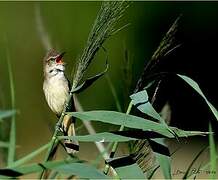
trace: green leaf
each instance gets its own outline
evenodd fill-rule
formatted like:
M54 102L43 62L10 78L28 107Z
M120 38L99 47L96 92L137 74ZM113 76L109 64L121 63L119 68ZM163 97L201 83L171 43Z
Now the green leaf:
M36 164L38 163L36 163L28 165L11 168L0 169L0 175L4 176L13 177L18 177L20 176L38 172L41 172L44 168L57 171L61 173L67 173L73 175L77 175L81 177L92 175L90 174L93 173L92 177L96 179L102 179L104 176L104 180L107 177L92 166L80 163L75 163L79 161L75 159L69 159L71 160L54 161L43 163ZM9 171L13 172L10 174L9 175L8 171ZM4 178L2 177L0 176L0 178ZM88 174L83 174L86 173Z
M218 112L214 106L208 101L206 97L203 93L199 86L195 81L188 77L183 75L177 74L178 76L191 86L194 90L198 92L199 96L200 94L206 102L209 107L216 118L218 121Z
M49 162L41 164L38 164L36 163L24 166L22 166L11 168L0 169L0 175L3 175L11 177L16 177L24 175L38 172L45 168L49 168L51 169L57 167L57 166L69 163L71 161L52 161L54 162ZM15 173L12 174L7 174L7 171L11 171Z
M148 179L152 179L153 177L153 176L160 167L160 165L157 165L151 168L151 169L146 172L146 175ZM181 147L179 149L178 147L175 151L174 149L174 153L173 151L170 155L171 156L177 152ZM158 142L161 143L165 143L163 142Z
M110 89L114 99L116 106L116 107L119 112L122 112L122 109L120 104L119 99L117 95L117 93L113 84L109 75L107 73L106 76L105 76Z
M7 142L0 141L0 147L4 148L8 148L9 147L9 143Z
M116 168L115 169L115 170L118 175L120 179L145 179L145 175L144 174L137 164L136 163L126 166L124 166Z
M171 166L170 157L163 155L164 154L155 153L157 159L160 165L160 167L162 171L165 178L166 179L172 179L171 172Z
M65 139L76 140L84 142L124 142L132 140L137 140L137 138L133 138L120 135L117 135L112 133L106 132L102 132L104 133L98 133L90 135L76 136L60 136L57 138L61 139Z
M109 177L105 175L101 172L92 166L86 164L78 163L72 163L70 164L64 165L53 168L55 170L61 173L72 175L76 175L80 177L80 178L97 179L109 179Z
M42 170L44 166L46 168L51 168L51 169L56 167L57 166L62 165L70 162L68 161L52 161L54 162L50 162L41 164L36 164L36 163L24 166L20 166L12 168L10 168L0 169L0 175L1 175L4 176L12 177L16 177L28 174L34 173ZM15 173L12 173L8 174L7 171L11 171ZM0 176L0 177L1 179L2 177Z
M73 89L72 93L79 93L83 91L89 87L96 81L101 77L107 72L109 66L106 60L106 66L105 70L99 73L92 77L88 78L80 85L74 89Z
M217 162L216 158L217 156L216 151L216 147L212 131L211 123L209 123L209 132L211 132L209 136L209 145L210 149L209 147L210 151L210 170L211 174L210 179L216 179L216 169L217 165L216 160Z
M7 167L9 168L16 167L21 165L29 161L39 154L43 151L49 147L50 143L48 143L44 145L31 153L20 159L14 162L9 166Z
M8 165L9 165L14 161L16 152L16 124L15 113L12 117L11 121L10 132L9 143L10 143L8 152L8 156L7 161ZM10 60L9 51L7 48L7 62L8 66L9 80L10 84L11 98L11 103L12 109L15 109L15 94L14 81L13 76L11 63Z
M165 179L172 179L171 170L171 159L170 157L163 154L157 153L155 152L156 157L158 162L159 162L160 167ZM164 144L164 139L163 138L154 140L152 141L156 141L154 142L158 143L166 147L167 147L165 143Z
M137 108L138 109L142 112L157 120L158 120L162 123L165 124L165 121L164 120L157 112L153 107L149 101L147 91L145 90L138 92L130 96L130 97L132 100L132 102Z
M147 131L153 131L170 138L174 138L174 135L167 129L165 125L158 123L139 117L122 113L113 111L89 111L85 112L74 112L66 113L72 116L80 119L84 121L97 121L111 124L120 125L130 128L139 129ZM183 137L200 135L204 135L208 134L208 133L196 131L186 131L173 127L169 127L170 129L176 133L178 137Z
M142 112L157 120L161 123L167 127L165 128L169 130L169 132L171 132L176 138L177 136L177 134L170 129L168 125L167 125L165 121L153 107L151 103L149 102L148 95L146 90L145 90L138 92L130 96L131 100L132 98L132 103Z
M16 112L15 110L3 110L5 111L0 110L0 121L1 123L2 119L13 116Z

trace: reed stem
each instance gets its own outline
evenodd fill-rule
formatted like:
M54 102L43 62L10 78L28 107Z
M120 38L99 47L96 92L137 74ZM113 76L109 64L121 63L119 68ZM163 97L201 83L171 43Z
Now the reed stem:
M110 158L113 158L115 154L115 153L117 150L118 146L118 142L114 142L112 148L110 155ZM127 114L129 114L131 110L133 105L132 102L133 101L131 101L128 106L126 113ZM109 171L110 167L110 165L108 164L106 164L104 170L104 174L106 174L107 175ZM124 125L121 125L119 129L119 131L123 131L125 127Z
M50 157L52 150L53 152L54 147L56 147L58 143L58 141L57 136L62 123L63 119L65 115L65 113L70 102L72 97L73 97L73 89L75 88L72 88L70 92L66 103L65 104L64 108L62 112L61 116L56 124L56 127L53 135L52 138L50 145L47 152L46 156L44 160L44 162L46 162L52 157ZM43 170L40 175L40 179L42 179L44 175L46 170Z

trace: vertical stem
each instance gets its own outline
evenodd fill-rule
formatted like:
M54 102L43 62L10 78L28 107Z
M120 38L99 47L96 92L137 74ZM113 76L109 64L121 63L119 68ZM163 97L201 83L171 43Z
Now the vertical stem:
M44 160L44 162L47 162L49 160L50 156L51 153L55 146L57 145L58 141L57 136L59 131L59 127L60 128L68 106L73 95L73 93L72 93L74 88L72 86L72 88L68 97L67 102L66 102L63 110L61 116L56 124L56 127L53 135L52 138L50 145L47 152L46 156ZM39 178L42 179L44 175L46 170L43 170L40 175Z
M118 142L114 142L110 155L110 158L113 158L118 147ZM104 174L106 174L107 175L109 171L110 167L109 163L108 165L107 163L104 169ZM128 106L126 113L127 114L129 114L132 108L132 101L131 101ZM119 131L123 131L125 127L124 125L121 125L119 129Z
M117 109L119 112L122 112L122 109L118 99L118 97L114 87L112 83L109 75L107 74L105 74L105 76L107 80L108 84L110 88L115 101Z

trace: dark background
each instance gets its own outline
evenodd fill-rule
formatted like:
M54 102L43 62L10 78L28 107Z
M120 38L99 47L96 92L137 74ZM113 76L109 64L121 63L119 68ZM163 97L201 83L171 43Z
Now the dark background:
M178 43L182 43L180 47L168 56L159 64L154 72L172 72L186 75L192 78L198 83L208 99L216 107L218 102L217 93L218 89L217 84L217 51L218 33L217 19L218 15L217 6L217 2L211 3L202 2L200 3L187 2L163 3L147 3L154 7L161 7L166 10L164 15L157 16L155 13L151 15L154 22L158 22L153 30L153 33L158 35L151 36L154 38L154 42L159 41L155 38L162 32L166 32L169 27L170 18L172 23L174 19L181 14L181 18L179 22L178 32L176 36ZM217 127L217 123L215 118L205 103L205 101L181 80L174 76L166 76L160 86L159 96L155 105L159 106L168 99L172 109L172 119L171 124L181 128L190 130L193 129L208 131L208 122L211 120L215 127Z

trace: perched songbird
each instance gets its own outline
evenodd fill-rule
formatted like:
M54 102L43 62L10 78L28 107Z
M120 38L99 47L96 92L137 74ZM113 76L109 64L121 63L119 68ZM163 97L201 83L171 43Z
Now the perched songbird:
M58 117L60 117L69 94L70 88L70 84L64 73L65 69L65 64L63 61L63 57L64 53L58 53L58 52L54 50L50 50L44 58L43 62L44 76L43 90L45 95L46 100L48 104L51 109L57 116ZM69 116L65 115L62 125L62 129L64 133L64 135L69 136L75 136L75 131L74 126L75 120ZM74 153L79 150L78 142L76 141L66 140L65 143L66 149L68 153ZM67 111L75 111L75 108L73 103L73 99L72 99L68 108Z

